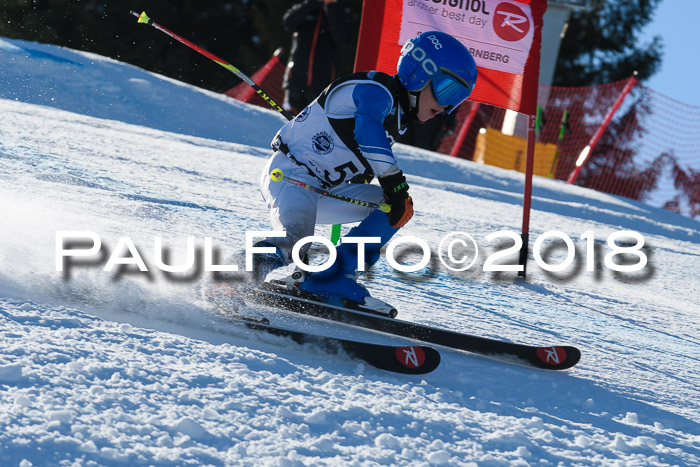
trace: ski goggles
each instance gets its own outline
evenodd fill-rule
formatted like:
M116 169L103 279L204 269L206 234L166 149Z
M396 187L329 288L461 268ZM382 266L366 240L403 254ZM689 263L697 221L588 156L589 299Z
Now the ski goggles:
M459 105L471 95L472 87L465 80L448 69L441 68L430 77L432 94L439 105L446 106L446 112L450 113Z

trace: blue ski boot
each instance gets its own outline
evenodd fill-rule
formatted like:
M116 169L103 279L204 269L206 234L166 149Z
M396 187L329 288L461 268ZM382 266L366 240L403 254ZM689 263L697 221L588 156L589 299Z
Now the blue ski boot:
M332 305L355 308L369 308L380 314L395 315L395 309L383 301L373 298L365 287L357 282L358 250L358 244L342 242L336 249L337 255L335 263L327 270L308 274L303 281L296 281L296 286L302 290L320 297L327 303ZM378 261L381 249L398 230L391 227L385 214L380 211L376 210L350 231L344 238L353 237L379 237L381 242L365 244L365 266L369 267Z

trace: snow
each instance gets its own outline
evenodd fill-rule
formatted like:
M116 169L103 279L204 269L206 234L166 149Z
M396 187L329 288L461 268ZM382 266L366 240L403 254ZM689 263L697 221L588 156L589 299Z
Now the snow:
M197 291L204 274L166 274L155 267L154 238L161 237L173 265L184 262L190 235L200 250L209 236L222 258L244 246L245 231L270 229L257 185L270 142L283 117L101 56L36 43L0 38L0 337L0 464L5 465L281 465L700 465L700 309L699 305L700 223L667 211L555 181L535 179L530 242L551 229L566 233L576 243L575 263L560 273L548 273L530 259L526 283L511 273L482 271L487 256L513 243L505 238L487 241L487 235L502 230L520 232L522 175L399 145L394 148L411 185L417 215L400 233L425 239L434 254L443 236L459 230L475 237L481 254L469 272L450 272L436 260L419 273L399 274L383 260L366 277L373 294L395 304L403 319L516 342L577 345L584 355L578 366L565 372L544 372L441 348L441 367L426 376L402 376L377 370L350 359L247 331L203 309ZM622 229L642 233L649 262L639 273L615 273L604 265L607 236ZM102 241L101 257L79 259L57 272L56 232L93 231ZM273 310L259 309L273 320L322 332L378 342L394 340L375 333L293 319ZM132 265L106 273L102 268L123 237L130 238L150 271L144 274ZM588 272L583 232L595 233L595 271ZM551 265L563 261L566 249L549 242L543 251ZM411 251L401 261L418 262Z

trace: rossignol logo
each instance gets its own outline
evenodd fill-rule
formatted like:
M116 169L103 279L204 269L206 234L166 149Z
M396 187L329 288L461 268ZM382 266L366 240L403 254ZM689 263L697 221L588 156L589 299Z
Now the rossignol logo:
M481 13L488 16L490 12L486 10L487 5L485 0L423 0L423 2L416 0L408 0L408 6L416 6L433 14L439 14L441 11L434 7L437 5L443 5L444 7L441 12L441 17L448 17L459 21L463 21L463 15L455 12L454 10L458 11L462 10L466 12Z
M545 363L549 365L558 365L566 359L566 353L564 349L560 347L541 347L543 348L538 348L536 352L539 359Z
M333 139L326 131L321 131L312 137L312 150L318 154L324 155L330 153L334 148L334 144Z
M410 347L401 347L396 349L396 357L400 363L404 366L408 368L419 368L424 364L426 357L423 349L419 347L412 346Z
M494 11L494 16L493 25L494 31L502 40L510 42L515 42L524 38L528 33L530 29L530 22L527 16L522 9L517 6L510 3L500 3Z

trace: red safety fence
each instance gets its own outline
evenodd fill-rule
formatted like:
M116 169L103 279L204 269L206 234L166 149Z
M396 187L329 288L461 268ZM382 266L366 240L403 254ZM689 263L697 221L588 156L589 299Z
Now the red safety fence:
M700 107L682 104L631 79L597 86L571 88L540 86L538 99L541 110L535 162L535 175L571 181L589 188L638 200L654 206L661 207L692 217L700 217ZM464 139L457 151L457 156L524 172L524 142L526 135L526 117L519 116L511 137L501 134L505 111L480 104ZM454 153L458 132L444 138L438 151L447 154ZM463 106L456 115L458 128L468 121L472 108ZM582 152L594 141L596 142L577 174L576 168ZM618 103L617 111L612 113Z
M700 217L700 108L676 101L641 84L632 78L618 82L586 87L566 87L540 86L538 101L540 109L535 155L535 175L570 181L589 188L641 201L654 206L663 207L690 217ZM519 115L508 134L503 133L506 110L488 105L466 102L436 130L445 135L431 148L442 153L508 169L524 171L527 118ZM252 79L277 101L283 101L282 83L284 68L279 51L266 65L253 75ZM244 82L226 92L229 96L261 106L267 106ZM580 156L588 146L590 150L587 158ZM583 161L577 171L577 161Z
M285 68L282 58L284 51L282 48L278 48L271 59L261 68L250 77L252 81L259 85L275 102L282 103L284 99L284 91L282 87ZM245 82L242 82L225 92L228 96L244 102L264 107L269 108L269 104L256 93L252 87L248 86Z

